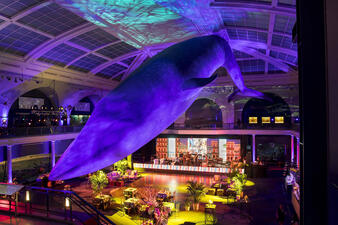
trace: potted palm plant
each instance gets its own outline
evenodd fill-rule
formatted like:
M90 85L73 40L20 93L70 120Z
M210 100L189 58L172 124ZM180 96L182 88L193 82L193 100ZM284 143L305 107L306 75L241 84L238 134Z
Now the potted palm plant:
M205 186L203 184L195 182L196 181L188 181L188 184L187 189L190 196L192 200L193 204L193 210L198 211L199 209L199 204L202 197L203 196L205 195L204 188L205 190Z
M184 205L186 211L190 211L191 203L191 198L187 197L189 198L186 198Z

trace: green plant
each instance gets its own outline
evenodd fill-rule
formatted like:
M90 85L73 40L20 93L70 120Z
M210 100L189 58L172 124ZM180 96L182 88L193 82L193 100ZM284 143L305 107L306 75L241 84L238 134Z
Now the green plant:
M203 196L205 195L204 188L205 190L205 186L202 183L198 183L194 181L188 181L188 184L187 189L191 198L194 204L195 203L199 203L202 197Z
M89 179L94 193L97 194L102 194L102 190L106 187L108 183L108 179L105 173L101 170L98 171L91 175Z
M232 169L229 175L229 176L231 180L239 174L238 170L236 169Z
M120 175L124 175L126 171L128 168L128 161L125 159L123 159L119 161L114 164L115 167L117 171L118 171L122 174Z
M238 173L237 175L232 178L233 183L234 181L234 186L237 192L237 194L241 194L243 190L243 188L245 185L247 181L247 176L246 174L242 174Z
M184 207L185 211L190 211L191 203L192 205L192 200L190 196L186 198L184 202Z

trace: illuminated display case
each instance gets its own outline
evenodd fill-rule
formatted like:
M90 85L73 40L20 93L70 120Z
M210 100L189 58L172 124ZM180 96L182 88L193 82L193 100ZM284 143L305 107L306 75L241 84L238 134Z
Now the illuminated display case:
M267 124L271 123L270 118L271 117L262 117L262 124Z
M276 116L275 119L275 123L278 124L283 124L284 122L284 117L282 116Z
M258 118L256 117L249 117L249 124L257 124L258 122Z

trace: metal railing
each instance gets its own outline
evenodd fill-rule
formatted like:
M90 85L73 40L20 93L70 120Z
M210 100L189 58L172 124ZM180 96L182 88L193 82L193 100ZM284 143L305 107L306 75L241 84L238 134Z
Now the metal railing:
M53 134L73 133L80 132L83 127L83 125L81 126L64 126L44 127L26 127L8 128L4 128L0 130L0 138L20 137L31 136L54 135Z
M179 124L175 123L170 126L166 129L183 130L193 129L192 130L198 129L217 130L221 130L242 129L263 130L292 130L299 131L299 129L300 125L296 123L290 125L264 124L254 124L250 125L246 124L239 123L241 124L235 123L224 123L220 125L222 126L210 125L201 125L189 126L185 124Z
M115 224L94 207L85 200L78 195L72 191L63 190L59 190L47 188L28 186L24 186L26 187L19 192L17 209L18 213L23 215L39 217L48 218L56 220L62 220L68 223L73 224L85 224L89 220L95 220L97 224L108 225Z
M73 133L80 132L84 125L80 126L66 126L44 127L33 127L11 128L4 128L0 129L0 138L22 137L29 136L37 136L58 134L69 133ZM204 125L188 126L184 124L179 124L175 123L170 126L166 129L172 129L176 130L185 129L194 129L192 130L199 129L215 130L230 129L245 129L268 130L292 130L299 131L299 126L301 125L295 123L288 126L284 125L273 125L269 124L265 125L261 124L252 125L232 123L225 123L220 126L210 125Z

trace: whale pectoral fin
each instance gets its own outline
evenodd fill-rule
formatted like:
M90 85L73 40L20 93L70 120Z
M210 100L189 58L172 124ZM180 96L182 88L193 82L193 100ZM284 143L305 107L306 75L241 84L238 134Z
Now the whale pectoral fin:
M243 97L243 98L247 97L251 97L261 99L268 100L266 101L272 102L272 99L268 96L263 93L260 92L253 89L247 88L246 88L242 91L238 90L238 89L233 92L228 98L228 102L230 102L239 98L239 97Z
M183 83L182 89L185 90L197 88L203 87L207 85L216 79L217 75L218 74L215 74L208 78L193 78L188 80Z
M231 102L237 98L238 94L240 91L241 90L237 89L232 93L230 94L228 98L228 102Z

